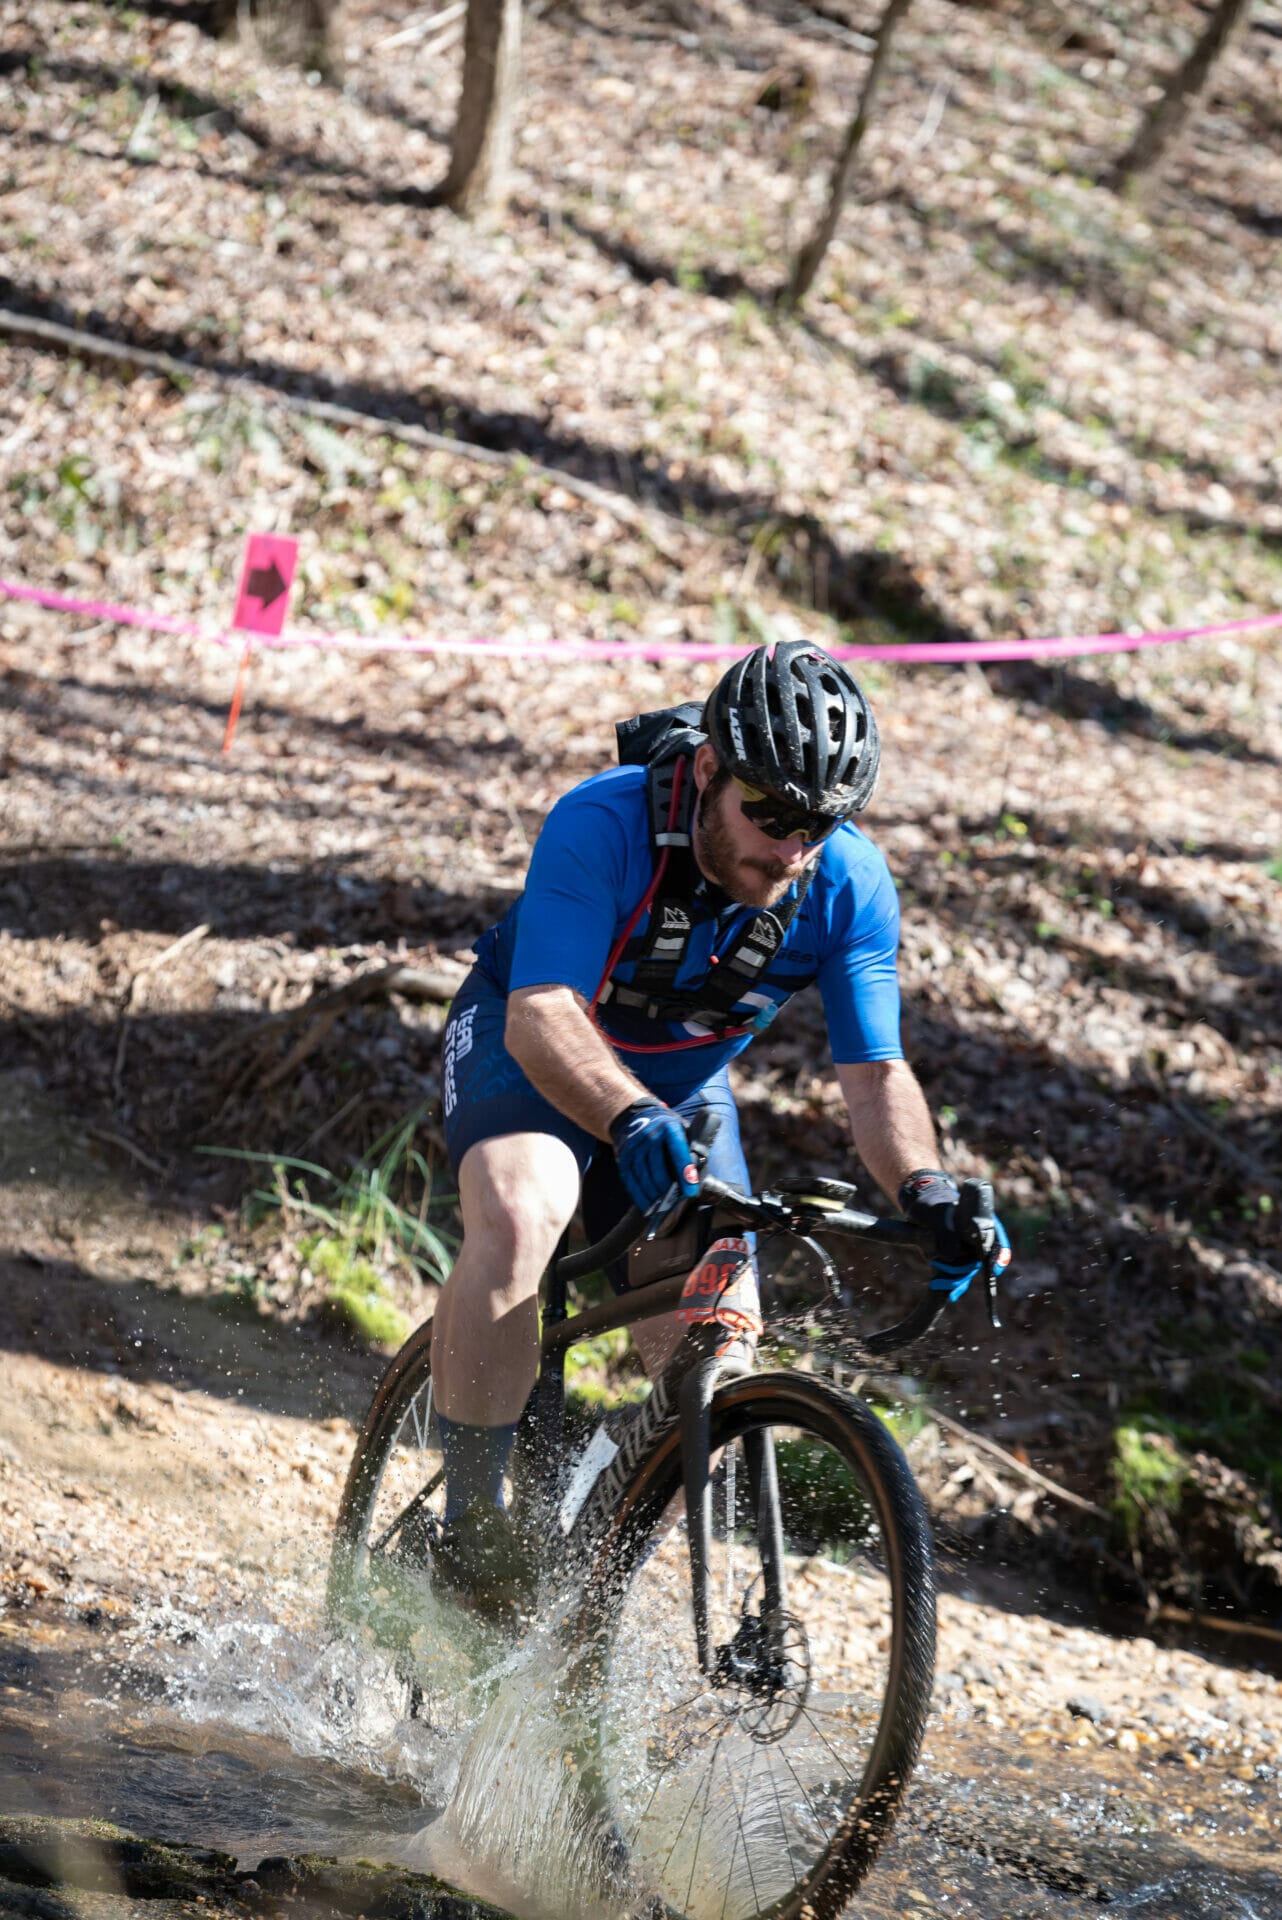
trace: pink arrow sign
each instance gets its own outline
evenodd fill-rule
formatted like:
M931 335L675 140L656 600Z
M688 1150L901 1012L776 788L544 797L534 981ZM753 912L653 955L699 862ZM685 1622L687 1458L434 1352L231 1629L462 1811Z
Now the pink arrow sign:
M277 639L283 629L288 608L289 591L297 565L298 543L293 537L257 533L247 536L242 573L232 623L236 629ZM253 640L246 640L233 693L222 749L225 754L231 750L239 717Z
M279 636L285 623L289 600L289 592L297 565L298 542L292 537L257 533L248 535L240 584L232 624L238 630L274 637Z

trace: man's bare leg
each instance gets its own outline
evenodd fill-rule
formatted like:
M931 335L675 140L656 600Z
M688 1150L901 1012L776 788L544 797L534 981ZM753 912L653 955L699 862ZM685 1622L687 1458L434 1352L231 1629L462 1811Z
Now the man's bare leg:
M561 1233L574 1212L579 1190L579 1171L572 1151L555 1136L529 1133L503 1136L480 1142L468 1150L460 1166L459 1188L464 1230L463 1246L436 1308L431 1346L435 1404L452 1421L480 1427L506 1426L519 1420L535 1379L538 1361L538 1285Z

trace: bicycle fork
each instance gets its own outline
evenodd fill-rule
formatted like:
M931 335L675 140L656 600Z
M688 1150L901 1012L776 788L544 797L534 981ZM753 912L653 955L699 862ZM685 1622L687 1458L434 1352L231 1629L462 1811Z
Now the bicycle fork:
M723 1380L752 1372L750 1349L738 1340L727 1352L707 1354L692 1367L682 1381L678 1402L696 1650L700 1671L716 1678L730 1649L713 1649L710 1634L712 1507L711 1410L716 1389ZM743 1437L751 1503L756 1522L763 1581L761 1621L768 1631L783 1618L787 1599L783 1536L773 1436L768 1429L749 1431ZM726 1517L727 1553L733 1553L735 1516L729 1504Z

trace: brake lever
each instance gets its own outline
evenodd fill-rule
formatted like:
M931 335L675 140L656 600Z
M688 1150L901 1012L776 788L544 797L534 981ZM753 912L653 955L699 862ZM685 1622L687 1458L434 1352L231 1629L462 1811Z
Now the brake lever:
M1000 1330L1002 1325L997 1309L998 1303L997 1273L1000 1249L993 1222L993 1197L991 1185L980 1178L969 1178L962 1184L956 1208L956 1223L960 1231L972 1233L979 1242L983 1260L983 1273L989 1322L994 1330Z
M675 1180L661 1201L653 1210L653 1216L645 1236L646 1243L671 1235L685 1219L689 1210L701 1197L702 1187L694 1194L683 1198ZM721 1116L710 1107L697 1114L687 1130L692 1161L701 1174L709 1159L712 1146L721 1126Z

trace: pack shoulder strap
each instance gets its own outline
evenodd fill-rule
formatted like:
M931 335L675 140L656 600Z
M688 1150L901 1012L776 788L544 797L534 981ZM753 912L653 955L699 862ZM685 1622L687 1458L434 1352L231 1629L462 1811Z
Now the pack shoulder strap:
M648 762L647 797L651 836L656 854L656 873L642 908L648 907L650 920L634 960L633 977L626 984L613 976L640 912L634 915L610 962L599 998L658 1021L692 1022L710 1028L710 1038L749 1030L732 1022L733 1009L755 988L781 947L809 889L815 869L808 867L792 897L773 910L762 909L746 921L728 950L716 957L703 981L679 988L677 984L693 931L691 908L700 876L693 854L691 828L697 795L689 757L678 748Z

